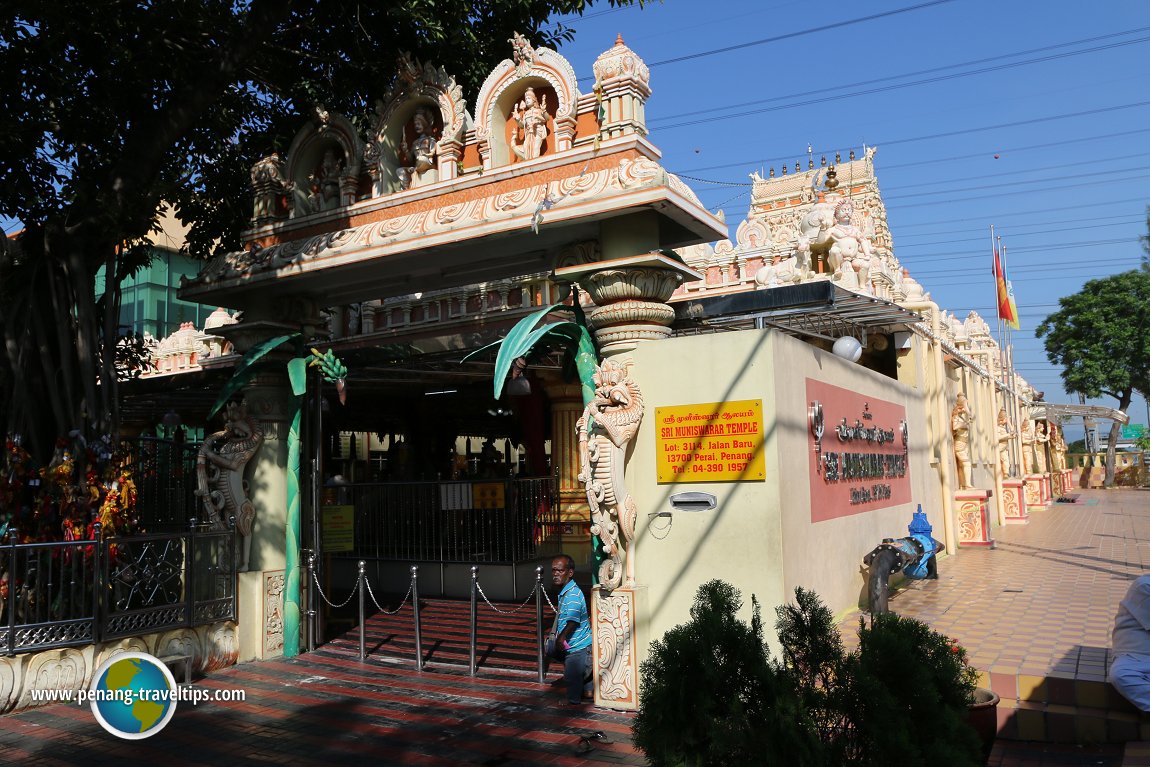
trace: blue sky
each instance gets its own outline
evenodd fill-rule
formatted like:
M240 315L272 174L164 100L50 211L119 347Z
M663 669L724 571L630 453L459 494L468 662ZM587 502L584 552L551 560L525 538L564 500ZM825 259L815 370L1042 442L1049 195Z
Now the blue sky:
M973 308L997 328L989 239L991 223L1005 243L1022 326L1014 335L1017 368L1052 402L1078 401L1063 392L1058 370L1049 364L1034 328L1057 307L1057 298L1077 292L1085 281L1138 267L1142 253L1138 237L1146 234L1145 211L1150 198L1150 1L1108 0L1091 4L1064 0L874 0L864 3L761 0L668 0L637 8L613 9L601 2L570 22L577 37L561 49L581 77L590 76L592 61L613 43L617 33L651 68L652 95L647 112L650 135L669 170L696 179L689 182L709 208L723 208L732 231L747 214L750 171L806 161L808 143L816 158L868 144L878 147L875 164L897 256L941 305L963 318ZM1147 407L1139 397L1130 409L1131 421L1147 423Z

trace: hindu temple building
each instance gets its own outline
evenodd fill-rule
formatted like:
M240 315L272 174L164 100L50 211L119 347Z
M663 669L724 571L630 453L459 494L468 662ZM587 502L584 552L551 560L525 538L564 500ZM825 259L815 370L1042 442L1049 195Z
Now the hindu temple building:
M182 286L180 299L218 308L201 327L190 323L155 343L142 390L176 397L180 379L201 384L180 394L179 417L212 435L202 454L222 492L203 511L217 521L236 515L243 541L233 647L196 646L213 664L293 654L321 629L306 619L312 583L351 584L356 560L366 560L377 583L405 584L408 567L420 565L423 594L462 595L478 563L491 596L521 599L534 585L536 565L563 550L591 572L596 702L625 710L638 706L638 666L652 641L686 618L698 584L719 577L768 605L785 603L798 585L816 592L837 612L866 599L862 558L884 538L902 535L918 506L950 556L965 546L992 546L996 527L1018 523L1070 486L1055 412L1010 368L986 321L973 312L961 319L937 305L897 258L876 176L874 149L755 175L748 215L732 229L661 163L644 121L651 85L648 67L620 38L596 60L587 93L566 58L516 36L473 100L436 64L402 56L365 136L346 117L318 106L289 146L252 167L253 214L241 250L218 257ZM594 352L581 370L540 329L511 361L486 346L563 316L553 332L571 341L593 338ZM223 426L204 420L221 389L233 395ZM312 347L329 357L330 381L305 366ZM326 520L344 525L329 537Z
M837 610L858 603L862 585L854 563L881 538L901 532L920 503L951 553L963 545L992 546L995 526L1027 519L1020 429L1000 441L995 416L1004 408L1010 425L1029 418L1026 383L1002 371L1002 352L977 314L960 321L937 306L897 260L875 174L874 151L755 176L750 209L729 240L725 222L704 209L687 185L660 166L643 119L651 78L641 59L620 40L595 62L592 92L580 93L575 72L561 55L515 38L511 56L490 73L471 110L448 72L404 57L369 136L359 136L344 117L319 109L283 155L272 155L253 168L253 221L244 250L217 259L182 290L186 298L242 310L242 322L216 329L242 352L272 335L295 330L330 342L352 370L348 404L326 414L329 472L352 482L358 553L374 556L378 574L399 577L411 561L438 565L432 591L463 594L470 564L550 554L543 542L552 539L593 567L600 702L621 707L635 706L635 672L648 642L685 618L696 584L720 576L768 603L783 603L797 584L816 590ZM468 356L544 306L576 300L582 305L602 358L594 396L585 396L556 353L525 358L511 370L513 396L491 397L491 356ZM253 572L241 576L257 601L291 566L279 542L299 520L278 519L285 385L269 374L244 391L267 441L250 475L270 492L260 499ZM518 515L512 495L556 513L530 535L494 515L458 534L452 511L489 504ZM394 489L416 481L465 485L427 505ZM490 479L554 478L545 502L522 486L496 489ZM510 569L498 587L511 596L529 589L531 572ZM405 538L394 507L414 504L422 514ZM1032 504L1051 499L1049 472L1033 481Z

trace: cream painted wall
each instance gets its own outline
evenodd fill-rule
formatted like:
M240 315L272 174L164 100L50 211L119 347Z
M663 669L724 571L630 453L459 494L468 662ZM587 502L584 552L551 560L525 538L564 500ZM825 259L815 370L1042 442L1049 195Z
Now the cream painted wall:
M771 625L774 607L784 594L779 498L774 478L778 477L772 405L775 398L770 334L757 331L675 338L641 345L632 353L635 363L632 374L644 394L645 416L628 463L627 484L638 505L635 554L637 582L648 587L650 614L637 616L640 654L648 641L687 619L698 585L715 578L727 581L743 591L745 620L750 618L752 593L762 602L766 624ZM654 415L656 407L761 398L764 416L764 446L767 480L729 483L701 483L657 484ZM719 502L713 511L671 511L670 494L694 490L715 494ZM671 512L671 517L650 517L656 512Z
M792 598L795 585L816 591L833 611L840 613L856 607L866 581L860 559L884 538L905 536L916 503L921 503L941 539L942 505L929 463L923 395L904 384L842 360L801 341L773 331L746 331L678 338L640 345L633 353L633 375L644 395L645 417L628 463L627 485L638 506L635 553L637 582L649 589L649 614L638 616L641 655L647 642L687 619L698 586L714 577L730 582L744 593L743 618L750 618L752 593L761 603L766 627L773 626L774 607ZM910 471L913 503L811 524L805 389L807 376L906 406L911 438ZM656 461L656 407L746 399L763 400L766 481L657 484ZM713 493L719 502L714 511L672 511L670 495L691 490ZM669 511L670 517L650 516Z
M943 508L934 473L929 466L930 454L926 420L926 402L921 393L893 379L841 359L792 337L775 333L776 418L775 429L780 443L779 486L783 512L781 521L785 554L783 565L786 599L792 599L795 586L815 591L836 615L866 604L866 572L861 559L885 537L904 537L916 506L921 503L934 529L934 537L942 540ZM806 378L818 379L872 398L904 405L908 419L911 503L812 523L808 455L810 448L807 418ZM829 448L837 442L828 422L822 443Z

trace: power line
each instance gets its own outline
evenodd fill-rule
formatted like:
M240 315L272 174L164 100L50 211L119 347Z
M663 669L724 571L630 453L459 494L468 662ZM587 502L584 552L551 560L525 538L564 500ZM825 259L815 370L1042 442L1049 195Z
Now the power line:
M1006 237L1009 230L1010 236L1030 236L1030 233L1017 234L1017 230L1045 226L1051 223L1074 223L1086 221L1113 221L1120 218L1115 224L1142 222L1143 216L1130 217L1125 215L1117 215L1115 216L1101 216L1070 219L1058 219L1054 221L1015 225L1008 230L1003 228L1003 236ZM900 248L913 247L929 243L913 243L908 245L904 240L911 238L949 234L963 234L973 231L970 226L962 229L948 230L937 230L916 234L905 234L899 236ZM983 230L983 236L979 239L986 241L986 235ZM980 229L985 230L986 225L982 224ZM1105 223L1097 226L1107 226ZM1081 227L1085 228L1097 228L1095 227ZM969 241L967 240L954 240L958 241Z
M1150 36L1101 46L1077 52L1058 54L1031 60L989 67L967 73L959 73L914 81L905 83L861 90L832 96L823 96L772 106L723 115L726 120L795 108L890 91L927 84L1029 64L1057 59L1150 41ZM714 117L705 117L661 126L657 121L652 121L659 131L663 131L712 122Z
M1057 176L1008 182L999 182L994 184L965 187L941 189L933 191L918 192L885 196L886 200L904 199L955 193L1020 186L1053 182L1059 181L1063 176ZM1126 167L1119 170L1095 171L1095 172L1075 174L1074 178L1089 178L1104 175L1113 175L1120 172L1128 172L1150 170L1150 165Z
M922 243L901 243L897 248L900 252L909 248L920 248L935 245L946 245L967 242L987 242L988 236L985 232L982 236L958 239L939 240ZM1063 232L1074 232L1092 229L1112 227L1116 224L1098 224L1091 226L1083 226L1045 229L1039 232L1013 234L1012 237L1019 239L1040 236L1045 234ZM1137 217L1127 219L1120 223L1140 223L1143 219Z
M1087 38L922 70L856 82L837 86L817 87L796 93L663 116L652 119L652 124L658 126L664 121L703 114L712 115L717 112L805 97L812 91L825 93L881 83L1008 59L1094 42L1132 35L1150 30L1150 26ZM820 97L820 101L827 98L847 98L857 95L864 95L988 72L1105 50L1146 41L1150 38L1143 38L1016 62L912 82L832 96ZM737 117L759 113L760 109L724 116ZM803 101L801 105L818 102ZM786 104L778 109L791 108Z
M955 0L931 0L920 4L852 19L788 33L725 47L712 49L663 60L648 64L649 68L701 58L808 35L854 25L948 3Z
M900 210L927 205L934 206L946 203L957 203L979 201L989 198L1004 196L1013 196L1019 194L1015 191L1008 191L999 193L989 193L971 197L926 201L915 203L907 203L886 206L887 210ZM1100 184L1111 184L1115 183L1141 180L1150 176L1145 174L1126 178L1110 179L1072 184L1062 184L1051 191L1060 191L1068 189L1096 186Z
M1015 147L995 147L1000 154L1015 153L1085 142L1108 139L1149 132L1150 128L1145 128L1126 131L1075 138L1061 141ZM734 167L745 168L785 162L781 157L774 159L762 159L751 162L745 161L685 169L674 173L697 173ZM933 158L928 161L931 166L947 162L986 156L989 150L982 152L945 158ZM910 167L922 167L924 163L919 161L883 166L883 171ZM852 147L840 148L829 150L835 152L849 151ZM882 146L881 142L875 146Z

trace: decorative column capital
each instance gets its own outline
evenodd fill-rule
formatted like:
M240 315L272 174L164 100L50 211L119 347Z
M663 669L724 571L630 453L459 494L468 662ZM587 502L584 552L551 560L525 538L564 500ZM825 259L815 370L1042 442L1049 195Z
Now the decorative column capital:
M556 268L554 275L557 280L577 281L588 293L595 305L588 315L588 324L594 333L600 351L604 358L633 350L640 340L663 340L671 335L670 326L674 319L674 311L666 302L682 282L702 280L704 276L678 260L654 252L645 254Z

